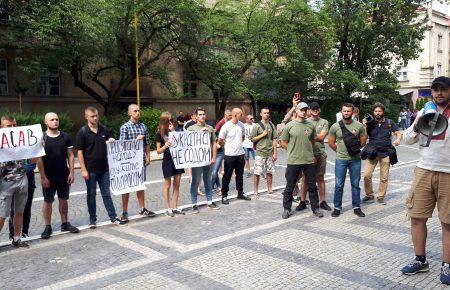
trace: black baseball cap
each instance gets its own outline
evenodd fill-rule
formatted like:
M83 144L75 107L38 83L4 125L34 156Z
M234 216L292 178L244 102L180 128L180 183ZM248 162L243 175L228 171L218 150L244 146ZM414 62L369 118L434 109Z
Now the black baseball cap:
M313 110L316 109L320 109L320 105L316 102L311 102L309 105L309 109Z
M449 77L441 76L434 79L431 85L431 88L438 86L440 86L444 88L445 89L450 88L450 79Z

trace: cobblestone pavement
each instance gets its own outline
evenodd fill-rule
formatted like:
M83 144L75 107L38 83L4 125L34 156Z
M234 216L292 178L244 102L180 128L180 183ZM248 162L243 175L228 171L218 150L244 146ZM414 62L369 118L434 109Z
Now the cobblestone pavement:
M232 200L228 206L222 205L219 211L210 210L203 206L197 216L186 209L186 215L173 218L162 215L152 218L136 218L123 228L106 224L94 230L84 228L88 221L83 183L78 179L72 190L73 194L70 200L70 215L72 223L83 226L80 234L57 234L49 240L31 240L29 249L13 249L5 243L7 239L4 229L1 236L4 246L0 247L0 289L27 289L31 288L54 289L68 288L79 289L287 289L311 288L369 289L445 289L438 281L441 261L441 230L437 217L430 220L427 250L430 263L430 272L411 276L402 276L399 269L413 258L408 221L405 214L404 199L410 188L417 156L417 149L412 147L400 147L399 153L400 164L391 168L387 205L371 204L362 206L367 218L356 218L351 209L349 181L345 189L343 216L333 219L328 211L322 220L312 216L310 211L298 212L286 220L281 219L285 156L281 154L274 182L280 189L271 195L263 194L260 198L249 201ZM147 191L147 203L151 209L163 209L160 163L154 162L149 173L150 184ZM37 189L34 202L31 235L39 235L42 229L41 206L41 191ZM327 175L327 199L331 204L333 188L334 154L330 151ZM189 181L187 177L183 180L180 204L189 204L188 188ZM99 199L98 208L99 219L107 221L107 216ZM249 177L245 182L244 188L249 191L253 188ZM130 212L136 213L137 206L133 197ZM54 213L54 228L58 228L58 214ZM115 197L116 208L120 207L119 197ZM378 182L376 173L374 181L376 187Z

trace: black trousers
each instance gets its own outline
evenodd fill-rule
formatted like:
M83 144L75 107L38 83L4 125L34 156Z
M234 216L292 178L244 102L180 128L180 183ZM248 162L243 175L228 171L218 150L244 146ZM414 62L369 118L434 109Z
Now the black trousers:
M22 233L27 234L28 236L31 217L31 209L34 195L35 187L36 189L34 171L31 171L26 173L28 181L28 196L23 215L23 222ZM14 207L12 204L9 222L9 235L10 239L12 239L14 235L13 217L14 215Z
M305 176L307 186L307 190L309 194L310 201L312 210L318 208L319 202L318 192L317 187L317 178L315 166L314 164L290 165L288 164L286 169L285 176L287 184L283 193L283 207L286 209L291 210L293 198L292 194L295 187L299 179L299 176L302 171Z
M244 155L234 156L228 156L224 155L224 174L222 180L222 196L225 197L228 195L229 188L229 184L234 170L236 174L236 188L239 194L243 194L243 176L245 164L245 160Z

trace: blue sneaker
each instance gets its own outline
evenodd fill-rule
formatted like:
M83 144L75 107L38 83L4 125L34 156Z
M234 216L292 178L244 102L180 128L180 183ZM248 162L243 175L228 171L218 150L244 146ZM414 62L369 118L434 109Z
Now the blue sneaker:
M406 275L413 275L420 272L428 272L429 270L429 265L427 261L423 263L415 259L414 260L405 266L401 269L401 272Z
M440 278L441 283L444 284L450 285L450 265L449 263L445 263L443 262L442 264Z

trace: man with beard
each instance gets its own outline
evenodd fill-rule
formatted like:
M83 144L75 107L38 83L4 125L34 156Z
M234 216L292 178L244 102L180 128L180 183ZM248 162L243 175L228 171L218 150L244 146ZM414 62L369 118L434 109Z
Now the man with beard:
M429 271L429 265L426 259L426 254L425 250L427 235L427 220L432 217L433 212L436 205L438 209L438 214L442 229L442 243L443 255L440 279L441 283L450 285L450 171L450 126L441 135L434 137L428 147L419 146L420 159L415 170L413 183L411 192L406 200L406 205L409 217L411 218L411 231L412 239L415 255L415 259L410 263L402 268L402 273L406 275L412 275L421 272L425 272ZM448 121L450 118L450 78L446 77L438 77L432 83L431 88L434 105L439 113L441 113ZM420 135L417 126L418 121L425 111L421 109L415 122L404 133L404 139L407 144L413 144L419 141L421 144L426 142L428 136Z
M331 217L337 217L341 214L342 208L342 202L343 192L347 170L349 171L352 191L352 206L355 214L360 217L366 217L359 206L361 201L360 194L361 163L360 152L360 148L365 145L367 138L366 130L362 124L357 121L352 119L354 109L354 105L349 103L343 103L341 112L343 119L331 126L328 139L329 147L336 152L335 171L335 181L334 210Z
M376 102L373 108L374 120L368 122L366 118L362 121L365 123L369 141L365 148L365 152L368 152L367 161L364 172L364 186L366 195L362 200L362 202L369 202L374 200L374 195L372 183L372 179L373 173L377 164L380 163L380 180L377 201L381 204L385 204L385 197L388 184L389 171L391 160L391 154L394 152L391 139L392 134L396 134L397 139L392 143L396 146L400 145L402 139L402 135L394 121L384 117L385 109L383 104Z

